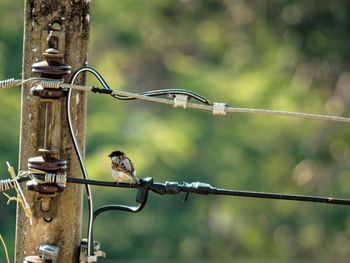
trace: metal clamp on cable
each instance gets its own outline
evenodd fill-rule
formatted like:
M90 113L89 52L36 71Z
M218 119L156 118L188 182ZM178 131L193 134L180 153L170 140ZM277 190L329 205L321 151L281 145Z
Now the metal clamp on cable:
M191 187L195 188L197 191L196 193L207 195L209 194L210 190L211 190L214 188L209 184L201 182L193 182L192 184L191 182Z
M137 197L136 198L136 202L141 203L145 203L147 199L148 190L149 186L153 183L153 178L149 177L141 179L139 188L138 189Z
M182 191L181 190L179 186L179 183L177 182L172 182L166 181L165 184L165 190L166 194L178 194Z
M186 109L188 96L186 95L176 94L178 95L175 95L174 103L173 107L181 107L185 109Z
M225 116L226 114L226 109L228 105L226 103L222 103L214 102L213 105L213 115L221 115Z

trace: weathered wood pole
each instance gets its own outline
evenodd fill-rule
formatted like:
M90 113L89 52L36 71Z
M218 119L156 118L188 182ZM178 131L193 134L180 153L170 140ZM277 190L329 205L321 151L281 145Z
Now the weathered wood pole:
M59 43L58 48L64 47L64 54L63 63L72 66L72 73L79 67L87 65L87 57L89 34L89 0L25 0L23 64L22 72L25 79L34 76L32 72L32 64L43 60L43 53L46 49L43 39L48 33L48 28L54 28L64 34L64 43ZM77 262L78 246L81 240L82 206L82 197L83 189L80 185L69 184L63 192L59 194L57 214L50 223L39 217L34 217L32 227L29 223L22 208L17 206L15 263L22 263L26 256L37 255L40 244L45 243L56 245L60 248L58 262ZM25 85L22 88L19 170L27 170L29 158L40 155L39 151L43 126L39 111L40 97L32 95L29 87ZM67 161L67 176L81 177L80 167L71 140L68 128L65 107L67 98L63 97L58 99L58 107L54 107L54 127L60 129L59 134L53 132L54 136L59 136L59 138L54 138L57 142L58 153L57 157ZM86 92L79 92L73 91L72 98L72 117L81 151L85 152ZM34 192L26 190L26 186L23 182L22 187L29 203L33 207ZM85 84L86 78L83 76L78 79L78 84ZM69 81L69 76L65 76L65 80Z

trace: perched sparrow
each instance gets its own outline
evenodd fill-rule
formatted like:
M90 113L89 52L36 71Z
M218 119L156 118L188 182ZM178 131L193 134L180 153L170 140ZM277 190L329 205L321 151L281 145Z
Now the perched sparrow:
M122 180L129 180L131 185L132 180L133 180L138 184L140 183L137 177L136 176L136 172L133 164L131 160L126 156L124 152L117 150L108 155L111 159L112 176L116 179L117 184Z

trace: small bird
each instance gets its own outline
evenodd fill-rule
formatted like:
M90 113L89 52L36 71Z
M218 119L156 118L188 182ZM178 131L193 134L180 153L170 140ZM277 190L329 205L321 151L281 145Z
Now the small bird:
M134 181L138 184L140 183L137 177L136 178L136 173L133 162L125 155L125 153L119 150L117 150L112 152L112 153L107 156L111 158L112 177L113 176L114 177L118 185L120 180L129 180L131 186L131 182Z

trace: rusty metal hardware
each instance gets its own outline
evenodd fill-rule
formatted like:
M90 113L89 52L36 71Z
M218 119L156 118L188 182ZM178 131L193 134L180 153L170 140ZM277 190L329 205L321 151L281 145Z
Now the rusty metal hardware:
M52 263L58 262L57 261L59 251L59 247L54 245L46 244L41 244L39 248L39 256L44 259Z
M59 247L55 246L56 245L45 244L41 244L39 248L39 257L38 255L32 256L28 256L24 259L23 263L56 263L57 261L59 251Z
M63 60L65 51L65 33L60 25L59 29L55 29L52 25L48 25L48 28L42 32L42 50L45 50L43 54L44 60L33 64L32 67L32 73L40 73L41 77L57 79L62 79L64 75L71 73L71 66L63 64Z

